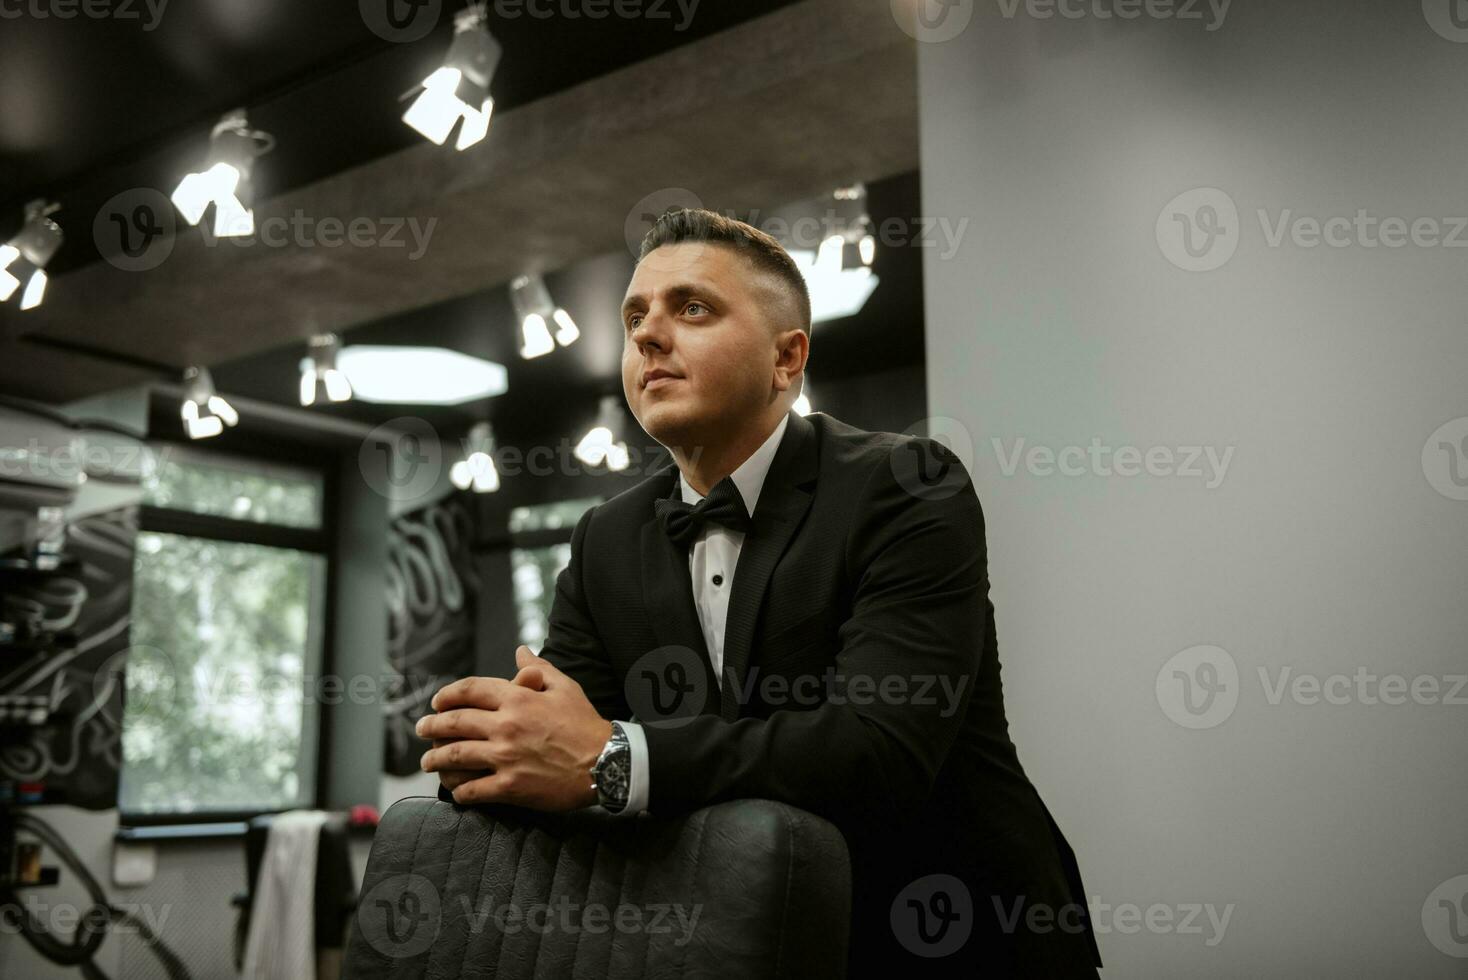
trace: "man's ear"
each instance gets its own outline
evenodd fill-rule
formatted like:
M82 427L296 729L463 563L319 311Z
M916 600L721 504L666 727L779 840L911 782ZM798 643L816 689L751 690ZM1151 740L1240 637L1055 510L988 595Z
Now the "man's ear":
M796 329L777 334L777 359L775 367L774 383L776 390L783 391L789 389L803 372L809 353L809 336L802 330Z

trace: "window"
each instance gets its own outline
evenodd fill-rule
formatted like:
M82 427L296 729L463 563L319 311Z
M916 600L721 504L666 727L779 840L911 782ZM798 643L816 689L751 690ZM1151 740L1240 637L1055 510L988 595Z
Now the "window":
M154 465L145 472L144 483L145 502L160 508L290 527L321 528L323 487L320 475L263 461L247 461L232 457L209 455L169 446L156 450Z
M554 598L556 578L569 563L571 551L570 540L576 524L584 512L600 503L602 498L581 498L542 505L513 508L510 515L509 526L512 541L511 560L514 593L519 623L519 641L537 651L543 646L547 635L549 615Z
M261 812L313 805L315 799L318 720L314 685L321 676L327 576L326 539L323 529L324 483L320 473L167 447L159 452L160 463L144 483L144 504L136 550L119 807L129 822L189 814L195 818Z

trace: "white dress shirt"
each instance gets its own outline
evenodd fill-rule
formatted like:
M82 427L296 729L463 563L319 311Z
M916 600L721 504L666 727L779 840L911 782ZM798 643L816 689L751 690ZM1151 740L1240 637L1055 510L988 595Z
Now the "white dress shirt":
M694 601L716 680L722 686L723 645L729 600L744 534L730 530L712 521L707 521L689 551L689 567ZM762 487L788 422L788 412L766 440L730 475L749 512L753 516ZM640 724L621 722L631 748L631 759L628 803L620 814L632 815L646 810L650 792L650 777L645 738ZM704 499L680 473L681 500L695 505Z

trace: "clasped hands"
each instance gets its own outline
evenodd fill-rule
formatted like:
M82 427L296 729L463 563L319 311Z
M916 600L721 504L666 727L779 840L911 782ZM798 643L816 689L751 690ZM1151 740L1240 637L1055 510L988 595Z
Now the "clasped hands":
M423 771L437 772L457 803L507 803L545 811L569 811L598 802L589 771L612 733L611 723L601 717L575 681L522 645L516 649L517 674L514 678L466 677L442 687L430 701L435 713L418 720L416 733L433 744L420 760Z

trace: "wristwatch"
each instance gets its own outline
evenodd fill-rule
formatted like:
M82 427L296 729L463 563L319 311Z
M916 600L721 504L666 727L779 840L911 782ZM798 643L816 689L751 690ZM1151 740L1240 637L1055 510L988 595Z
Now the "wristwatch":
M627 806L630 790L631 752L629 739L619 722L613 721L611 735L590 771L599 804L612 813L619 813Z

